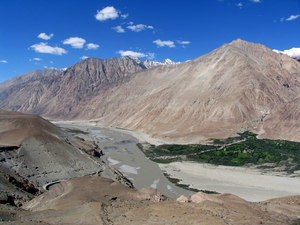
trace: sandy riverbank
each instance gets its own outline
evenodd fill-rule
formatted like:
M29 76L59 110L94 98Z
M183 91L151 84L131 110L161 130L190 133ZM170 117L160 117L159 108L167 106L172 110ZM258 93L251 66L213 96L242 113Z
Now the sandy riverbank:
M262 201L273 198L296 195L300 195L300 178L284 177L280 176L262 175L259 170L249 169L242 167L218 166L207 164L188 162L175 162L168 164L159 164L160 168L165 171L173 177L179 178L183 184L190 184L191 187L203 190L207 190L216 191L220 193L229 193L234 194L248 201Z

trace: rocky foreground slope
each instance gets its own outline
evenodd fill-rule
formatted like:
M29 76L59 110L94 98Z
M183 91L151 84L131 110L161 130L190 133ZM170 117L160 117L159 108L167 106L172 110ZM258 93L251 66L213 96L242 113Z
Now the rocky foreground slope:
M112 169L100 160L102 152L92 141L85 141L72 136L57 127L51 123L36 115L24 114L17 112L0 111L0 202L11 202L27 200L33 198L33 195L43 192L46 186L59 181L81 176L90 175L103 176L118 180L127 185L132 185L119 172Z
M59 75L40 78L9 87L1 93L7 97L0 102L0 107L10 110L35 113L45 117L73 120L82 119L96 119L100 124L141 131L153 136L177 142L197 142L211 138L225 138L247 130L258 133L260 138L283 139L295 141L300 141L300 121L298 104L300 88L300 63L284 54L278 54L265 46L248 42L238 39L215 50L210 53L185 63L155 66L147 69L143 62L133 57L123 57L104 60L89 58L74 65Z
M208 224L273 224L299 224L300 208L299 204L300 200L299 196L276 199L259 203L253 203L247 202L236 196L229 194L208 195L200 192L189 197L181 197L177 199L169 199L162 195L155 189L149 188L138 191L124 186L119 183L106 178L98 177L82 177L69 180L57 185L52 189L27 203L22 208L26 210L8 208L8 206L0 205L1 217L7 221L10 220L15 224L121 224Z

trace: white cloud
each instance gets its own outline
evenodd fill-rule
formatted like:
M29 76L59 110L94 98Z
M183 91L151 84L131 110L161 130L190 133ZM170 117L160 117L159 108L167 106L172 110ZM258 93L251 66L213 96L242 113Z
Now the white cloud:
M148 59L152 59L156 56L155 55L154 53L147 52L149 53L145 54L140 52L136 52L128 50L126 51L120 50L116 53L118 53L122 56L132 56L136 57L141 58L147 57Z
M174 42L172 41L167 40L169 41L162 41L159 39L152 42L155 43L160 47L162 47L167 46L171 48L171 47L175 47Z
M97 14L95 16L96 19L100 21L104 21L110 19L114 20L115 19L118 17L119 17L118 12L113 6L109 6L105 8L101 10L102 11L97 10Z
M39 38L46 40L47 40L51 39L54 35L52 32L50 35L46 35L46 33L41 33L38 35L38 39Z
M122 20L123 19L126 19L129 15L130 14L125 14L121 15Z
M30 48L31 48L37 52L40 53L46 53L58 55L66 54L68 52L65 49L57 47L52 47L47 44L49 43L40 42L40 44L36 44L31 46Z
M133 56L143 58L143 57L147 57L148 56L143 53L137 52L136 52L128 50L128 51L119 50L117 53L118 53L122 56Z
M241 6L243 6L241 2L240 3L236 5L241 8L243 7Z
M127 28L135 32L139 32L146 29L153 29L153 28L152 26L148 26L143 24L137 24L139 25L135 25L127 26Z
M115 26L117 27L112 27L112 29L116 30L117 33L125 33L126 31L120 26Z
M190 41L176 41L180 44L185 45L186 44L190 44Z
M261 3L263 1L261 0L249 0L255 3Z
M44 66L42 67L47 68L47 66Z
M3 63L9 63L5 60L1 60L0 62Z
M279 20L282 22L286 19L283 17Z
M155 53L150 53L149 51L148 55L148 59L153 59L155 57Z
M130 25L133 25L133 22L129 22L126 24Z
M89 49L97 50L100 46L96 44L92 43L90 43L86 45L86 49L91 50Z
M299 16L300 18L300 14L296 15L292 15L288 18L285 20L289 21L297 19Z
M43 60L39 58L34 58L32 59L38 61Z
M86 41L84 41L86 40L78 37L72 37L63 41L63 44L69 44L74 48L83 48L84 45Z
M81 57L79 58L83 60L88 58L90 57L86 56L82 55L84 56Z

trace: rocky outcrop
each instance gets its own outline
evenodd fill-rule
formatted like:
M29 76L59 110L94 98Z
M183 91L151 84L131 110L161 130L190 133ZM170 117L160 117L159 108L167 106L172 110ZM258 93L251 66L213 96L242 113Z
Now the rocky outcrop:
M176 199L176 201L183 203L200 203L205 201L209 201L219 203L224 203L222 200L215 196L211 194L207 194L202 192L199 192L195 194L190 196L182 196Z
M149 188L145 188L137 192L137 198L141 200L148 200L156 202L159 202L167 200L168 198L160 193L157 189L150 187Z
M0 203L3 204L9 203L11 205L20 205L20 202L28 201L32 199L38 194L40 193L38 188L37 188L30 182L29 181L13 171L1 165L0 166Z

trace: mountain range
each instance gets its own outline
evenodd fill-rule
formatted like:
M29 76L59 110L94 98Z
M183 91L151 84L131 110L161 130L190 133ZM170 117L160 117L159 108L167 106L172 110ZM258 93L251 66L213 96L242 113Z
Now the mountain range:
M37 114L44 117L68 120L94 120L100 124L145 132L156 138L162 138L168 141L183 142L199 142L214 138L225 138L247 130L258 133L260 138L283 139L295 141L300 141L300 114L299 110L300 72L300 66L299 62L285 54L279 54L260 44L255 44L239 39L222 46L207 54L187 62L175 63L170 60L166 60L162 63L147 61L142 61L135 57L129 56L107 59L88 58L56 74L25 79L19 82L6 81L0 85L0 107L9 110ZM3 87L6 82L10 84Z

